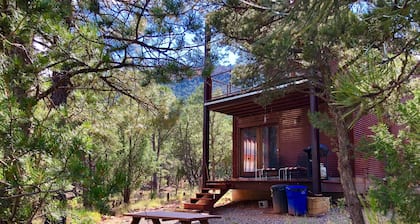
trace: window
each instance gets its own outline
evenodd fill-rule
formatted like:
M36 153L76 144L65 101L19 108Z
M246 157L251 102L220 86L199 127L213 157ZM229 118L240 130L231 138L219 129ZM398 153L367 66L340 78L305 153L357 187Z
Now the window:
M243 129L242 134L242 138L243 158L243 171L246 172L254 172L256 168L257 145L257 141L256 128L246 128L248 129Z
M263 168L278 168L278 157L277 136L277 127L275 126L271 126L267 127L263 127L262 137L263 141L263 149L264 159Z
M279 168L279 162L277 142L277 126L264 126L262 127L257 127L247 128L241 129L241 142L242 162L243 160L242 169L242 174L250 173L255 171L256 169L267 168Z

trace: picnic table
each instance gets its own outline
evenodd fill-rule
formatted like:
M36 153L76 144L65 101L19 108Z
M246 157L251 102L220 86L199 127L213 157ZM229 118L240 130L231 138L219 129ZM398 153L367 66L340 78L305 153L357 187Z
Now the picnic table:
M214 218L221 218L221 216L213 215L209 215L197 213L176 212L166 211L144 211L146 212L141 212L127 213L123 215L127 216L131 216L133 218L131 224L138 224L142 218L148 219L152 219L153 224L161 224L160 219L162 219L162 221L173 220L177 220L181 222L179 223L185 224L189 224L193 221L200 221L201 224L208 224L208 220Z

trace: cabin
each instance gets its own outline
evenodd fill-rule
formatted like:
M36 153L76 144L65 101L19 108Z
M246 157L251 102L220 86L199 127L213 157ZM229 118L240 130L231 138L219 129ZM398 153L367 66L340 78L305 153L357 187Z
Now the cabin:
M285 94L276 98L268 105L264 107L257 103L258 97L263 93L260 88L244 89L236 87L224 78L218 78L219 74L206 79L204 86L202 182L201 192L184 205L184 209L211 210L213 206L228 190L232 190L233 200L262 200L271 198L270 186L278 184L295 185L306 185L311 193L329 195L342 193L338 169L338 160L335 152L336 140L320 132L310 124L308 117L308 111L328 111L326 103L319 101L312 91L308 81L304 79L298 79L291 83L286 83L276 88L284 90ZM233 124L232 136L233 142L232 149L232 175L230 179L224 180L210 180L208 175L209 163L209 116L210 110L232 116ZM380 162L372 158L366 158L362 155L355 153L352 163L355 182L359 194L367 191L372 176L380 178L384 176L384 168ZM371 134L369 127L378 122L373 115L367 115L358 121L351 133L352 143L357 143L362 137Z

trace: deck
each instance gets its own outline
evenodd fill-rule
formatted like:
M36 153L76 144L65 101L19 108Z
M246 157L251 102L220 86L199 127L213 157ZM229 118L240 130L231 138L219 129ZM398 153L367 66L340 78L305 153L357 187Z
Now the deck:
M216 202L229 190L233 189L259 192L257 197L261 197L261 192L264 198L270 197L271 186L279 184L292 185L306 185L310 191L312 187L312 181L307 178L280 179L278 177L252 178L232 178L228 180L214 181L207 181L205 186L201 187L201 192L197 193L195 197L189 199L191 200L183 204L183 208L186 209L201 211L212 211ZM322 193L341 193L342 191L341 185L337 178L330 178L332 179L322 181ZM249 198L245 200L255 200Z
M256 190L269 191L272 185L282 184L289 185L304 185L311 189L312 187L312 180L307 178L295 178L287 180L280 179L276 177L260 178L247 178L242 177L238 178L232 178L228 180L214 181L207 181L208 185L213 185L224 184L230 189L239 189ZM321 186L322 192L342 192L342 189L340 181L338 177L331 177L328 179L321 181Z

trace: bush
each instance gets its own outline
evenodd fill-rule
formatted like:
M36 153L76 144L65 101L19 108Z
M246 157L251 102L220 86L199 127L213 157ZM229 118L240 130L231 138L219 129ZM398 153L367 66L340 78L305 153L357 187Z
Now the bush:
M92 224L99 223L101 220L101 214L97 212L93 211L89 211L84 209L76 209L69 211L69 215L67 218L68 223L73 224Z
M405 223L420 223L420 194L418 190L420 187L420 143L419 138L420 122L420 91L414 91L412 98L404 103L399 103L392 107L387 108L394 122L400 126L399 131L397 135L392 133L387 124L381 123L371 128L374 133L372 140L364 150L371 155L384 162L386 174L385 179L377 179L374 187L368 192L368 202L373 209L383 214L392 213L391 222L401 221Z

